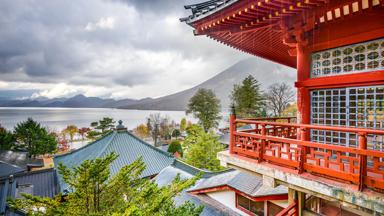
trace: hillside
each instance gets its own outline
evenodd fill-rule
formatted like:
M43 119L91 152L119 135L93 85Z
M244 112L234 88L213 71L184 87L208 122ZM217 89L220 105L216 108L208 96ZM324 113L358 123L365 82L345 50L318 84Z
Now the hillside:
M221 101L222 107L224 110L228 108L230 103L229 96L234 84L240 83L247 75L253 75L261 84L261 88L265 89L270 85L276 82L281 82L283 81L293 85L296 76L295 71L291 68L287 67L262 59L253 57L239 62L206 81L192 88L170 95L121 107L119 108L132 109L155 110L185 110L188 100L195 94L198 89L203 88L212 89Z

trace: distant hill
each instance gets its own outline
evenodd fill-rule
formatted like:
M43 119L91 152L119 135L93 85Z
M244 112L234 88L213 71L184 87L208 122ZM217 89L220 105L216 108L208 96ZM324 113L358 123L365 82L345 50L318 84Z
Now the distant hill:
M280 82L284 81L293 85L296 75L293 69L262 59L255 57L240 61L206 81L192 88L173 94L155 99L149 98L139 99L141 100L129 99L118 100L110 99L104 99L96 97L87 97L83 95L79 95L69 98L53 98L55 99L42 98L19 100L13 100L0 98L0 107L62 107L85 108L121 108L128 109L151 110L185 110L189 99L195 94L198 89L203 88L212 89L221 101L222 109L226 110L230 103L229 96L234 84L239 84L247 75L253 75L260 83L262 89L266 89L270 85L276 82Z
M119 100L109 99L104 99L96 97L87 97L81 94L70 98L58 98L50 99L44 98L20 100L0 100L0 106L5 107L57 107L80 108L115 108L129 105L135 103L143 102L151 98L140 99L142 100L128 99Z
M228 109L230 102L229 96L234 84L241 83L243 79L249 75L253 75L261 84L261 88L265 90L270 85L276 82L287 82L293 86L296 76L295 70L291 68L256 57L240 61L208 80L192 88L170 95L162 97L125 106L120 108L132 109L155 110L185 110L189 99L195 94L198 89L203 88L212 89L221 101L222 109L224 110Z

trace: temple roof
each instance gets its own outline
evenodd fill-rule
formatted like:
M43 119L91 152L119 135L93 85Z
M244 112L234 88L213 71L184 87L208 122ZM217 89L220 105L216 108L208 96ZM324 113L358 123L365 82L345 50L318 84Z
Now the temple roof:
M242 192L252 197L259 197L273 195L278 195L287 194L288 190L286 186L281 185L274 188L264 185L263 184L263 179L257 176L236 170L228 172L219 174L206 179L204 179L197 183L195 186L187 191L193 192L208 189L217 188L221 186L228 186L232 188Z
M185 9L191 9L192 15L180 19L181 21L185 21L188 23L192 22L205 17L213 13L217 10L219 10L238 1L239 0L210 0L208 1L207 1L195 4L189 5L184 6Z
M296 47L297 43L306 44L310 41L312 42L316 39L311 32L333 23L337 26L340 20L353 19L353 17L359 16L365 12L373 14L380 20L384 4L380 4L380 1L374 0L344 1L314 0L297 1L289 0L257 0L253 1L243 0L212 0L184 7L191 10L191 15L179 20L193 26L195 35L205 35L219 42L247 53L271 60L278 63L295 68L297 63L296 54ZM360 25L361 28L368 28L370 25ZM338 37L341 35L335 35L332 37ZM323 39L329 40L329 37Z
M58 155L53 158L56 167L60 162L69 167L75 167L81 164L85 160L90 160L105 156L110 153L114 152L120 156L111 164L111 175L118 173L123 166L130 164L141 156L146 165L146 169L143 172L141 177L150 177L159 173L164 168L173 163L175 159L171 154L162 151L138 138L126 130L118 130L110 133L102 138L74 151L62 155ZM67 186L60 177L59 180L61 191L67 190Z
M163 186L171 184L171 183L178 173L182 179L189 179L193 177L198 173L202 173L202 179L205 179L218 175L232 171L233 170L228 170L217 172L204 171L184 163L176 159L173 164L165 168L155 177L155 181L159 186ZM180 205L187 201L188 201L198 206L203 205L204 207L203 211L199 216L210 216L233 215L240 215L235 212L221 203L205 195L196 195L188 193L186 188L186 190L182 191L179 195L174 198L176 205ZM200 180L198 181L204 181Z

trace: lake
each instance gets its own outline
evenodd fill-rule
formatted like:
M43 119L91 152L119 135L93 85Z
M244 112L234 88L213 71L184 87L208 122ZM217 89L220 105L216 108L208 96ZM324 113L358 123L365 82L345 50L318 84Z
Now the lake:
M129 129L133 129L138 125L142 123L146 123L146 118L152 113L159 113L163 116L167 115L178 124L183 117L192 122L198 122L191 116L186 116L184 111L167 111L145 110L130 110L120 109L98 108L40 108L0 107L0 124L7 129L12 129L17 123L25 120L30 117L39 122L44 126L52 130L59 131L71 124L75 125L78 127L89 127L91 122L96 121L104 117L112 117L115 121L122 120L124 125Z

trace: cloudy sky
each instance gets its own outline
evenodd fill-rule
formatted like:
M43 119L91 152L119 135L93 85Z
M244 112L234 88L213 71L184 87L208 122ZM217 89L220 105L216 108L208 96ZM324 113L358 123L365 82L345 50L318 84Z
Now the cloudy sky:
M250 56L220 44L203 36L193 36L192 28L185 24L179 22L179 18L186 16L191 12L184 10L183 5L193 3L197 0L78 0L74 1L62 0L2 0L0 10L0 97L24 97L28 96L39 97L67 97L82 93L89 96L124 98L158 97L189 88L211 77L240 60Z

